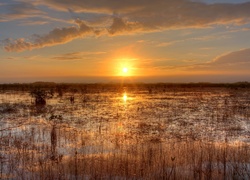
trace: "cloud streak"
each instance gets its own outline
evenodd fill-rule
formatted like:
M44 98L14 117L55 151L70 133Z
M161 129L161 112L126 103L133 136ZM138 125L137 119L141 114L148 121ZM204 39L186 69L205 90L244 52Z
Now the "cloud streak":
M174 67L187 71L191 71L189 70L196 71L215 72L221 72L231 74L238 73L242 73L249 74L250 60L250 48L246 49L245 49L228 53L222 55L209 62L205 63L193 64L193 65L178 67Z
M69 53L63 54L59 56L55 56L50 59L54 60L67 61L74 61L83 60L87 57L94 56L104 54L107 52L71 52L73 53ZM90 58L92 59L94 57Z
M28 42L21 38L13 41L9 40L5 40L5 47L4 47L6 51L11 52L13 51L18 52L26 50L30 50L43 47L56 45L57 44L62 44L73 40L77 38L86 36L90 34L98 34L99 32L88 26L82 21L78 20L75 21L75 22L77 26L75 26L64 28L57 28L53 30L47 34L42 36L40 35L33 35L34 42Z
M39 9L37 7L30 3L26 2L14 2L7 4L7 3L0 5L0 22L8 22L10 21L22 19L34 17L44 16L46 13Z
M212 64L231 64L229 65L241 64L250 63L250 49L244 49L242 50L241 50L233 52L228 53L220 56L214 59L211 63Z

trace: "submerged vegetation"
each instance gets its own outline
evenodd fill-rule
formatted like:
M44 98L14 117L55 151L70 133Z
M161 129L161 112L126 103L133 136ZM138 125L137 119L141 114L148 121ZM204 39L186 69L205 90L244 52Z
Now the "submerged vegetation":
M68 84L43 83L0 85L0 179L150 179L250 179L250 83L244 82L232 84L212 84L208 83L188 84Z

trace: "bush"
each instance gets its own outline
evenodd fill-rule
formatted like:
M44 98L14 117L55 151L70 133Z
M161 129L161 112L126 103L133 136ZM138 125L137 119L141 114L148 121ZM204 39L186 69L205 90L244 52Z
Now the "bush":
M53 95L52 91L48 92L44 90L38 89L34 89L36 90L32 90L30 93L33 98L35 98L35 105L46 105L46 99L54 97L53 96Z

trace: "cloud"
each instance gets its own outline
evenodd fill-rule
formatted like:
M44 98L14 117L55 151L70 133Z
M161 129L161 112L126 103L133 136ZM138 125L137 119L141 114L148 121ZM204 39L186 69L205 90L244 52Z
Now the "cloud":
M242 29L244 30L242 31L250 31L250 27L246 27Z
M217 64L215 65L222 64L232 64L230 65L241 64L250 63L250 49L245 49L241 50L233 52L228 53L220 56L214 59L211 63L212 64Z
M158 47L164 47L174 45L178 43L180 43L190 41L194 42L195 41L210 41L215 40L226 39L230 37L223 35L220 34L222 33L215 33L217 34L207 36L195 37L189 38L185 38L184 40L184 38L177 40L175 40L167 42L154 42L153 44Z
M228 4L224 3L216 4L206 4L202 2L196 2L185 0L135 0L120 1L114 0L101 0L103 1L95 0L75 1L61 0L46 0L39 2L58 10L67 11L69 10L77 12L86 12L110 14L117 14L123 18L128 18L132 22L136 22L137 27L139 23L145 29L172 28L181 28L189 26L189 27L206 26L211 24L232 23L245 23L249 20L250 12L249 10L250 6L249 2L238 4ZM128 26L123 26L126 30Z
M245 75L249 77L250 77L250 70L249 72L250 64L250 48L246 49L243 49L238 51L234 51L229 53L223 54L208 62L200 63L194 63L199 61L189 61L187 65L172 65L171 67L171 60L170 58L170 63L166 63L166 61L162 63L160 62L155 63L154 59L149 62L152 62L149 67L153 67L163 72L163 73L167 71L170 73L175 73L177 72L189 74L203 74L210 75L208 74L227 75L227 74L233 76L231 77L238 75ZM185 61L187 60L183 60L181 61Z
M7 39L3 42L4 44L4 49L8 52L18 52L40 48L48 46L51 46L59 44L63 44L71 41L78 38L83 38L84 36L93 35L100 35L103 31L112 35L115 34L122 33L124 30L128 32L134 32L135 30L141 28L133 23L129 22L129 23L119 18L114 18L112 23L108 29L104 29L96 27L91 27L87 25L84 21L77 19L74 23L78 26L74 26L65 28L56 28L47 34L45 35L38 35L34 34L32 39L34 40L31 42L28 41L23 38L20 38L15 40Z
M143 30L143 26L140 23L136 22L126 21L118 17L115 17L113 20L113 22L109 29L108 27L108 32L113 35L115 34L119 34L124 32L124 31L128 33L131 32L140 31L138 30Z
M87 57L95 55L95 58L97 54L98 55L105 54L107 52L71 52L73 53L68 53L57 56L52 57L51 59L53 60L68 61L73 61L82 60L86 58ZM91 60L93 58L92 56Z
M19 24L22 25L26 25L24 26L29 25L41 25L48 24L48 21L40 20L36 20L38 21L23 21Z
M10 17L1 17L0 21L6 20L12 16L21 15L19 17L40 14L42 13L37 7L44 5L51 9L67 12L75 15L80 14L78 15L86 14L82 18L82 20L76 20L77 27L67 27L59 29L57 28L53 30L46 35L41 36L37 34L32 42L22 38L15 40L9 41L5 45L4 49L7 51L22 51L65 43L84 36L91 35L121 35L158 31L170 29L191 28L199 28L206 27L217 24L233 24L237 25L248 24L250 19L250 2L238 4L228 4L224 3L216 4L207 4L203 2L197 2L185 0L128 0L124 1L112 0L88 0L80 1L58 0L49 0L39 1L27 0L26 3L22 2L20 8L16 4L10 7L12 13L6 14ZM93 17L95 23L93 23L89 17ZM26 9L30 9L34 10L30 12ZM162 46L170 45L168 44L162 44Z
M46 5L52 8L63 11L68 11L68 9L74 10L76 12L85 12L104 13L108 13L113 14L113 12L126 13L136 11L141 8L143 8L143 4L145 3L147 5L154 4L154 1L146 0L136 0L138 1L130 0L123 1L111 0L101 0L103 1L95 0L74 1L62 0L45 0L41 1L37 1L34 3L39 4ZM160 0L155 0L158 1Z
M18 1L20 2L9 2L11 3L0 4L0 22L7 22L15 20L28 18L33 17L37 17L45 15L46 13L39 9L37 7L30 3L22 1Z
M57 9L66 11L70 9L71 12L82 12L101 13L113 15L113 24L107 28L112 35L116 34L136 32L158 31L164 29L171 29L193 27L206 27L215 24L223 24L232 23L241 24L248 23L250 18L250 3L234 4L207 4L200 2L194 2L186 0L140 0L134 1L130 0L128 1L106 0L101 1L96 0L82 1L74 1L74 2L63 0L46 0L44 1L47 5Z
M65 18L58 18L52 17L48 10L45 10L45 9L38 6L32 1L26 0L24 1L20 0L16 1L10 0L9 1L8 3L0 3L0 22L8 22L12 21L21 20L21 23L17 24L19 25L26 25L45 24L54 21L61 22L69 24L69 23L72 24L69 20L65 20Z
M47 34L42 36L40 35L33 35L33 42L27 42L25 39L21 38L13 41L11 40L5 40L5 45L4 49L9 52L15 51L18 52L26 50L31 50L36 48L40 48L48 46L52 46L58 44L62 44L71 41L76 38L83 37L90 34L98 34L99 32L88 26L82 21L78 20L75 21L75 22L77 26L75 26L64 28L57 28L53 30Z
M18 60L18 58L16 57L4 57L6 58L2 58L2 60Z
M249 49L245 49L228 53L221 55L213 60L209 62L204 63L194 64L186 66L176 67L175 68L184 70L185 71L190 71L195 72L199 71L208 72L212 72L234 74L240 74L238 73L246 74L250 74L249 70L250 66L250 47Z

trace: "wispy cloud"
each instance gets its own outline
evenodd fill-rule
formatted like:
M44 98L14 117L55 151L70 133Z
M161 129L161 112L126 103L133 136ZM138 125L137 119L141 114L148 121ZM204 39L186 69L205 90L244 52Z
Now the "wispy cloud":
M164 47L177 44L178 43L180 43L190 41L208 41L217 40L231 38L228 36L220 34L215 34L217 35L204 36L192 38L188 38L177 40L165 42L155 42L155 45L159 47Z
M7 22L15 20L28 18L33 17L37 17L45 15L46 13L39 9L37 7L30 3L22 1L16 2L11 1L10 3L1 4L0 7L0 22Z
M211 60L211 64L217 64L215 65L222 64L233 64L233 65L245 63L250 63L250 49L245 49L241 50L233 52L227 53L215 58L212 62ZM250 68L249 66L248 68Z
M8 57L4 58L1 59L5 60L18 60L18 58L16 57Z
M26 25L45 24L51 22L60 22L73 24L70 22L64 18L59 18L53 17L53 15L43 8L42 8L38 6L32 1L27 0L25 1L19 0L17 1L13 0L9 0L9 2L7 3L0 3L0 22L9 22L17 20L21 20L22 24L18 24L21 25Z
M39 35L33 35L34 42L29 42L24 39L18 39L13 41L11 40L5 40L5 50L9 52L14 51L18 51L16 52L27 50L31 50L36 48L40 48L48 46L52 46L58 44L62 44L73 40L74 39L78 38L83 37L90 34L98 34L99 32L88 26L82 21L78 20L75 22L77 26L75 26L64 28L57 28L53 30L46 35L41 36Z
M68 53L57 56L52 57L51 59L53 60L68 61L74 61L83 60L87 58L87 57L89 58L91 56L95 56L95 58L97 54L98 55L105 54L107 52L71 52L73 53Z
M26 21L22 21L21 20L20 25L24 26L29 25L29 26L32 25L41 25L48 24L48 21L40 20L35 21L25 20Z
M243 28L243 31L250 31L250 27L246 27L248 28Z
M249 69L250 67L250 47L249 49L245 49L237 51L226 53L219 56L210 61L202 63L196 63L199 61L191 61L193 60L186 62L189 64L185 65L182 64L178 65L171 65L168 63L157 63L151 64L155 61L153 60L150 61L150 66L148 67L154 67L154 68L164 72L167 71L171 73L181 72L187 74L229 74L233 75L242 74L250 75ZM181 61L185 61L187 60L183 60Z
M187 71L191 71L189 70L195 71L214 72L220 73L221 72L230 74L239 73L245 73L250 74L249 70L250 66L250 49L245 49L237 51L236 51L223 54L208 62L204 63L193 64L186 66L175 67L175 68L180 69Z
M13 61L16 60L14 61L26 60L35 61L36 59L36 61L40 59L44 59L45 61L45 58L39 55L33 55L29 56L20 56L22 57L18 56L12 56L2 57L1 60L9 61Z

